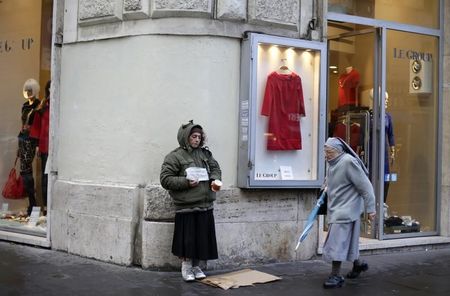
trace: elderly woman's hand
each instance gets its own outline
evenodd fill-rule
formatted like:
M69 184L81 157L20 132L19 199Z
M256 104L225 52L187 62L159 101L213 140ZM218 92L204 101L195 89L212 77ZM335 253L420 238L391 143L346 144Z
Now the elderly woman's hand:
M373 221L374 220L376 216L376 212L371 212L373 213L368 213L368 217L370 221Z

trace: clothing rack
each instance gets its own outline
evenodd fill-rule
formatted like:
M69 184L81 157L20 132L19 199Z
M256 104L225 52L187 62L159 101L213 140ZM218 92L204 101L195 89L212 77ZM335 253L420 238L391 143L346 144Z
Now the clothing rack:
M369 166L370 152L369 146L370 144L370 114L368 110L365 109L355 110L344 112L337 116L336 121L332 125L333 127L332 136L336 136L341 138L346 141L359 156L367 167Z

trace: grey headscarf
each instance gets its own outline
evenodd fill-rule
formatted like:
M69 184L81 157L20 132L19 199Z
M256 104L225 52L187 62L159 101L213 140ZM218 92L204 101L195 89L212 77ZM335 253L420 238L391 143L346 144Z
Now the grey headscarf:
M368 169L366 167L362 161L359 157L354 151L345 141L338 137L329 137L324 145L335 149L340 153L344 152L351 155L356 159L367 176L369 175Z

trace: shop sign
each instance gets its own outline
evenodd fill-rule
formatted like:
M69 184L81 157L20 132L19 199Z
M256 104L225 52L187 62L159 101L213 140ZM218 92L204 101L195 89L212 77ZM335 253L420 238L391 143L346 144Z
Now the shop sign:
M279 173L277 172L256 172L255 175L255 179L260 180L279 180Z
M19 40L5 39L0 39L0 54L13 52L17 50L27 51L32 49L32 48L34 44L34 38L30 37L26 37Z
M402 59L419 60L426 61L428 62L432 60L432 55L431 53L421 52L410 49L404 49L394 48L393 55L394 58Z

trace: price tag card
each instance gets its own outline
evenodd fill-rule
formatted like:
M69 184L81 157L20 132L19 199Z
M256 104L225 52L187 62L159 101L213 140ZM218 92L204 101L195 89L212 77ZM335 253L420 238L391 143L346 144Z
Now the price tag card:
M280 166L281 179L284 180L292 180L294 179L292 167L290 166Z
M1 212L3 213L7 213L9 209L9 204L7 203L3 203L2 205Z

